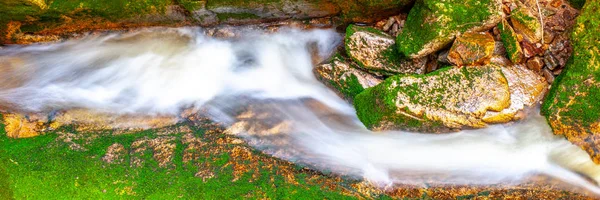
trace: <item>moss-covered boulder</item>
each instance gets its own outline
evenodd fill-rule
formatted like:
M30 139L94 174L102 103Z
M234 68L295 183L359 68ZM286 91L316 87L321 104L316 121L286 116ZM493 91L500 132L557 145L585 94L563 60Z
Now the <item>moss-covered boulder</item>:
M317 66L314 70L316 77L326 85L331 88L347 100L352 101L354 97L366 89L374 86L380 83L382 80L377 78L372 75L357 68L353 63L348 61L340 55L336 55L329 63Z
M400 53L411 58L419 58L439 50L450 44L458 34L470 31L475 32L487 30L496 25L501 19L503 14L500 8L502 2L498 0L418 0L409 13L402 33L397 36L397 43Z
M404 74L425 74L427 58L413 59L402 59L397 52L397 47L393 38L381 31L371 27L350 25L347 29L345 40L345 48L346 52L362 69L378 75L393 75L401 73Z
M503 43L506 50L507 56L513 63L520 63L524 62L524 56L519 42L516 34L513 29L508 23L507 21L503 20L502 22L498 24L498 29L500 33L502 43Z
M555 134L565 136L568 140L586 150L591 156L595 162L600 164L600 47L600 8L600 2L596 1L587 1L582 11L581 15L577 18L577 23L571 36L574 49L574 53L563 72L555 81L543 106L542 113L547 116L547 119Z
M390 77L380 84L364 91L355 97L354 103L358 117L364 123L367 128L378 131L396 129L425 132L444 132L464 128L479 128L487 126L483 118L488 111L501 111L510 106L510 93L507 80L504 76L499 66L487 65L488 66L465 67L449 67L424 75L401 75Z
M484 65L489 63L492 56L494 52L495 46L495 41L492 35L486 32L469 32L463 34L456 39L453 44L449 52L448 56L448 60L452 63L458 66L473 65Z
M532 43L536 43L541 41L543 34L543 30L540 21L527 6L520 4L519 7L511 12L510 20L516 32L522 35Z

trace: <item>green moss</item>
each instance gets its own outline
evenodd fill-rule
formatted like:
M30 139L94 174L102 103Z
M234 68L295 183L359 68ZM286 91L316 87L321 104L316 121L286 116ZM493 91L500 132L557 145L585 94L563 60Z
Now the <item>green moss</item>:
M574 52L562 73L555 81L542 108L542 113L548 117L548 120L559 120L566 126L579 127L591 134L590 126L594 123L600 123L600 117L600 90L600 15L596 14L600 11L600 3L596 1L588 1L583 8L582 13L577 19L577 24L571 36Z
M493 0L418 0L410 11L402 33L397 38L398 50L402 55L412 57L422 57L427 53L421 52L426 46L430 46L434 52L446 46L451 43L457 33L475 29L484 25L486 21L498 17L497 9L498 11L497 1Z
M151 130L133 134L89 133L77 133L66 127L60 131L83 135L84 139L74 141L83 145L89 151L73 151L53 133L29 139L8 139L5 134L0 134L0 199L85 199L234 199L242 197L249 198L294 199L349 199L338 191L323 189L318 184L302 182L294 184L285 181L284 175L277 173L277 165L270 170L260 170L261 176L252 182L252 173L245 174L238 180L233 183L233 167L227 164L231 157L227 152L206 155L189 163L180 162L183 153L182 134L175 134L177 147L173 162L168 168L159 168L157 162L152 159L151 152L144 152L142 167L132 167L128 161L131 155L126 153L125 162L120 164L106 164L101 159L109 145L116 143L123 144L127 152L132 152L132 142L142 138L155 138L157 134ZM205 137L203 130L194 130L194 134L206 141L203 148L218 148L231 149L236 145L222 145L215 143L220 137ZM215 177L205 181L195 176L199 166L207 162L214 167ZM293 173L298 177L307 177L306 171L299 170ZM88 144L84 142L91 137L98 137ZM266 165L259 162L260 166Z
M0 24L5 23L9 21L24 21L27 16L36 15L42 12L43 8L30 2L26 0L2 0L0 3Z
M191 12L193 12L197 10L202 9L205 5L206 4L202 1L196 0L177 0L178 4L180 5L188 11Z
M127 18L135 16L142 16L152 14L164 14L168 5L172 5L172 0L105 0L101 1L93 0L53 0L49 6L48 12L51 13L72 14L81 12L85 12L86 14L103 17L111 20Z
M523 57L521 48L519 43L517 39L517 35L516 34L510 25L508 25L508 22L504 21L503 22L498 24L498 28L500 32L501 40L504 45L509 59L514 63L521 63Z

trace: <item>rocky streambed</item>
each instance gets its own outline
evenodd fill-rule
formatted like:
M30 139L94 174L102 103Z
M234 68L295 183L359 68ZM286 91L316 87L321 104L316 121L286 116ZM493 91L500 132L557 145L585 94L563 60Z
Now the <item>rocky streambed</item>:
M0 196L15 198L57 197L71 193L80 198L100 196L150 198L168 194L186 198L240 197L259 198L311 197L404 198L427 199L481 198L596 199L599 170L595 136L600 130L598 111L598 48L596 2L538 1L331 1L318 2L294 1L241 2L233 1L118 1L101 4L90 2L12 0L1 3L0 31L4 46L0 46L0 98L3 122L0 176L7 177L0 185ZM536 110L539 105L552 129L548 129ZM138 28L164 25L188 28ZM70 168L75 170L62 176L52 176ZM54 43L13 46L43 41ZM64 192L53 194L45 191L59 190ZM54 188L62 183L72 186ZM330 30L337 28L342 37ZM97 172L107 176L92 177Z

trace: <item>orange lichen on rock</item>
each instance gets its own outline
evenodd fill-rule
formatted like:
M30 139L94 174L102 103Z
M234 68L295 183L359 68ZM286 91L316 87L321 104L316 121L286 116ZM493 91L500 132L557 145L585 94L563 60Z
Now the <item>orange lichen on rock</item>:
M30 119L24 115L18 114L3 114L3 118L5 126L5 130L8 137L15 138L28 138L37 136L41 134L40 132L41 122Z

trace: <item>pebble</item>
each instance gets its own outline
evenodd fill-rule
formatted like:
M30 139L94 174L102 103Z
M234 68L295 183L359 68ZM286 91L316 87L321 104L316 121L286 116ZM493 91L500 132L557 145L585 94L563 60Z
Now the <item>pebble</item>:
M527 68L536 72L539 73L544 66L544 63L540 57L535 57L530 59L529 59L526 64Z
M550 70L546 69L543 69L542 72L543 76L546 78L547 82L551 84L553 83L555 78L553 74Z

